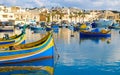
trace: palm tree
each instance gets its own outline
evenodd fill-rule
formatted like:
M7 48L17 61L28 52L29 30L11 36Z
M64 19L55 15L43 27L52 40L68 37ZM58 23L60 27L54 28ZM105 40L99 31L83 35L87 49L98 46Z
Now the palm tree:
M83 10L83 12L81 16L83 19L83 24L84 22L85 14L85 10Z
M77 18L78 14L77 12L74 12L75 22L77 22Z
M60 18L58 17L60 14L60 13L57 9L56 12L55 12L57 16L57 20Z
M69 18L71 19L71 23L72 21L73 15L74 14L70 13Z
M63 18L65 14L61 12L60 12L59 16L60 15L61 22L63 19L61 18Z
M47 22L49 23L50 21L50 13L46 13Z
M79 23L80 21L80 17L82 14L82 12L80 10L78 13L79 19Z
M60 11L56 11L56 14L60 16L59 18L62 22L62 18L64 17L65 14L61 11L63 10L58 10Z
M53 11L51 12L52 20L52 22L55 15L56 15L55 11Z

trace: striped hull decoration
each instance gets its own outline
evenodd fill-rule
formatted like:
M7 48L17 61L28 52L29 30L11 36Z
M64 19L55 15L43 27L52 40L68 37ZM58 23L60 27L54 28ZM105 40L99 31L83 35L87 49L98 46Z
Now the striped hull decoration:
M30 64L27 64L31 62L32 63L36 61L40 61L39 63L39 65L41 65L41 66L53 66L53 55L52 52L53 52L53 47L51 47L50 49L40 54L37 54L33 56L25 57L24 58L14 59L13 60L0 61L0 66L13 66L14 65L14 66L23 66L23 65L28 65L30 66L33 65L33 64L30 65ZM48 63L50 61L51 63ZM42 61L42 62L41 61ZM47 62L47 63L46 63ZM35 65L35 64L34 64ZM36 65L37 65L37 64Z
M19 50L8 51L4 51L2 52L1 50L0 55L0 65L10 64L14 63L25 62L35 60L39 60L37 59L42 60L50 58L53 58L54 52L54 43L52 37L48 37L50 38L48 39L47 40L44 44L31 48Z
M9 48L9 46L17 45L24 44L25 44L26 35L24 34L18 38L12 41L16 41L14 42L9 41L12 43L8 43L10 44L4 42L4 44L1 42L0 43L1 43L3 44L0 44L0 49Z
M22 36L14 40L1 42L0 41L0 45L11 44L19 42L22 44L25 44L25 37L27 36L23 35ZM22 41L21 42L21 40L22 40Z
M8 41L2 42L0 42L0 45L5 44L11 44L15 42L14 40L12 41L10 41L6 42Z
M11 39L0 41L0 45L4 45L16 43L21 42L21 43L25 40L25 36L26 37L24 33L21 33L17 38L13 39ZM23 40L22 42L20 41ZM24 43L23 42L23 44L24 44Z

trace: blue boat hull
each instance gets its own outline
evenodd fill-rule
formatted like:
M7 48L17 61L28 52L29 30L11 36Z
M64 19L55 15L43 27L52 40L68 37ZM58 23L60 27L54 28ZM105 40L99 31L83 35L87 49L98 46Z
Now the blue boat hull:
M48 27L46 27L46 31L51 31L52 29Z
M52 47L50 48L44 52L40 53L42 54L37 54L33 56L19 59L11 60L4 61L0 61L0 66L4 66L12 64L10 65L13 66L13 65L23 63L37 60L41 60L53 58L53 47Z
M0 42L0 45L7 44L11 44L16 42L14 41L7 41L9 42L6 41L4 42Z
M54 42L52 37L52 33L51 35L47 36L40 40L36 42L24 45L23 45L16 47L18 49L5 51L0 52L0 66L5 66L9 64L13 64L11 66L15 64L24 63L25 63L38 60L44 60L48 59L53 58L54 54ZM23 50L23 46L25 47ZM32 44L34 47L31 46ZM46 39L47 37L47 41ZM30 44L30 47L29 46Z
M33 31L37 31L46 30L44 28L40 27L31 27L31 30Z
M53 29L59 29L59 26L58 25L54 25L50 27Z
M3 66L51 66L51 68L54 64L52 63L54 63L54 59L51 57L49 58L44 58L44 61L43 58L33 59L35 60L30 60L22 62L11 63L1 64L0 63L1 68Z
M8 42L0 42L0 45L9 44L15 43L15 41L12 41ZM25 44L26 43L25 40L20 44Z
M111 34L103 34L101 33L102 34L98 34L96 33L97 34L90 33L86 33L80 32L80 37L111 37Z

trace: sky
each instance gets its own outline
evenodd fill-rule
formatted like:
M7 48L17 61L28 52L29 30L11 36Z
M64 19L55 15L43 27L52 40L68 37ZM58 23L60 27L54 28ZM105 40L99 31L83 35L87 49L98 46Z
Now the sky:
M32 7L30 8L35 7L40 7L44 6L48 8L59 6L60 7L76 7L82 9L92 9L107 10L120 10L120 0L0 0L0 4L3 4L7 6L20 6L24 8L28 7Z

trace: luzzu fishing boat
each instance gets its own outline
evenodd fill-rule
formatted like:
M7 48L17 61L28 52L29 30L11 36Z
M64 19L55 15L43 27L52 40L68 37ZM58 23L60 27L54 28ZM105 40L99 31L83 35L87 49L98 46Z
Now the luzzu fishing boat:
M14 24L13 26L12 22L0 22L0 32L13 32L14 30Z
M81 31L80 33L80 37L110 37L111 35L111 31L109 30L105 32L95 32L85 31Z
M38 31L45 30L43 27L39 26L31 26L31 30L34 31Z
M53 25L50 27L54 30L59 30L59 25L55 24L57 25Z
M25 37L25 32L23 31L20 33L22 34L16 35L9 37L8 36L3 38L0 38L0 49L2 49L5 48L3 49L8 48L15 45L24 44L25 43L26 35Z
M112 29L120 29L120 26L116 27L114 26L110 26L107 28Z
M22 24L18 23L18 24L14 26L18 28L16 29L23 29L28 27L30 26L26 24Z
M2 38L0 38L0 48L3 47L5 47L7 44L9 46L21 44L24 44L25 42L25 37L26 39L25 32L25 31L27 27L25 24L21 32L21 34L8 37L10 36L8 34L4 34L6 35ZM10 44L11 44L12 45L10 45ZM5 45L5 46L4 46L4 45Z
M4 27L0 27L0 32L13 32L14 30L14 26L2 26Z
M7 37L0 38L0 47L2 45L15 43L16 42L20 42L20 40L25 40L25 33L23 31L21 34L12 36L10 38L7 34Z
M17 46L12 46L14 47L8 50L1 50L0 53L0 66L2 66L8 64L14 64L18 63L31 61L36 60L42 60L50 58L53 58L54 52L54 44L53 40L52 35L51 33L48 33L45 37L40 40L38 40L38 41L26 44L22 44Z
M112 25L107 28L111 29L120 29L120 27L119 23L113 23Z
M100 27L98 28L103 27L103 28L106 27L111 26L113 24L113 20L101 19L100 20L96 20L91 24L93 28Z

